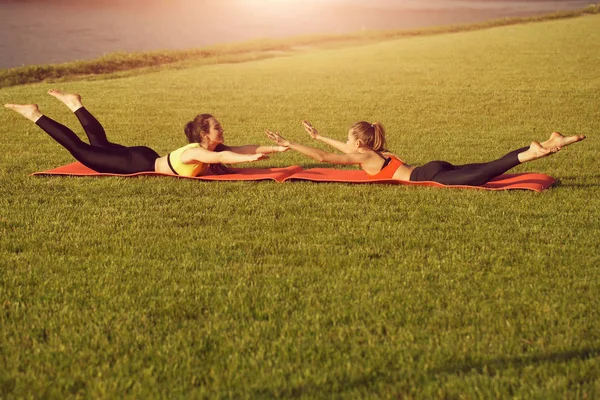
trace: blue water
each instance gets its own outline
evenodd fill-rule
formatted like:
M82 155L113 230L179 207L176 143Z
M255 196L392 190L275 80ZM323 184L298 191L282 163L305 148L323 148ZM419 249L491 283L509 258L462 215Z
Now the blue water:
M128 52L202 47L207 45L269 37L283 37L304 34L327 33L345 33L368 29L405 29L481 21L503 17L522 16L581 8L588 4L590 0L552 1L400 0L371 0L367 2L355 0L195 0L100 1L96 5L92 0L69 1L14 1L0 0L0 65L2 69L26 65L57 63L96 58L104 54L119 51Z

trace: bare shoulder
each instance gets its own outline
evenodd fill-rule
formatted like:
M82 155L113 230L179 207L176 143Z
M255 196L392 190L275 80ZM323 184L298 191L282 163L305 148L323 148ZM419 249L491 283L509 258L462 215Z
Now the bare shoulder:
M388 151L385 151L381 153L385 156L392 157L394 157L398 158L400 157L396 154L392 152Z
M183 153L184 154L188 153L189 154L205 154L211 152L213 152L200 146L197 147L191 147L185 150Z
M392 154L391 153L383 152L377 152L373 150L362 153L358 153L364 155L364 162L374 162L378 164L383 161L382 156L387 157Z
M365 151L367 152L362 152L350 153L347 155L353 158L358 162L361 163L368 162L375 159L376 158L380 158L375 152L371 151Z
M180 156L180 159L184 164L197 162L202 160L209 155L215 153L202 147L198 146L199 147L191 147L183 151Z

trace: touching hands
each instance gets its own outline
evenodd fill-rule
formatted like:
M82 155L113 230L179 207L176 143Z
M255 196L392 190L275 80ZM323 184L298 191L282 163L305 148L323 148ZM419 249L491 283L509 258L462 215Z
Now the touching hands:
M302 124L304 128L311 137L316 140L320 139L321 137L319 133L308 121L304 120L303 119Z
M289 148L290 142L281 136L279 133L266 130L265 132L268 138L272 140L277 144L284 147Z

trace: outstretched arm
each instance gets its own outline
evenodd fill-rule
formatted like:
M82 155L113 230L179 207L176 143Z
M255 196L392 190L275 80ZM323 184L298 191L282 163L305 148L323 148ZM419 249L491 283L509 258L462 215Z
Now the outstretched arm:
M321 141L326 144L344 153L350 153L354 150L350 148L347 144L334 139L322 136L308 121L304 120L302 123L304 128L307 132L313 139Z
M215 164L224 163L231 164L256 161L269 158L262 153L248 154L242 154L226 150L227 151L216 152L210 151L201 147L196 148L191 148L184 151L181 155L181 161L185 164L191 164L200 162L208 164Z
M289 141L277 133L266 130L266 135L277 144L299 152L319 162L326 162L334 164L358 164L360 165L368 159L368 156L363 153L339 154L330 153L319 149Z
M272 146L250 145L245 145L243 146L228 146L228 149L233 152L241 154L255 154L259 153L266 154L270 154L278 152L283 152L289 149L283 146Z

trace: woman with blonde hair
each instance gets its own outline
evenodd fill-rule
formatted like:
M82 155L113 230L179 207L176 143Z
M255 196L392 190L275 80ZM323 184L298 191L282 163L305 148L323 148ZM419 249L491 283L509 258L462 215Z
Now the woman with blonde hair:
M541 143L534 141L528 146L515 150L496 160L484 163L457 165L444 161L432 161L417 167L409 165L396 156L385 149L386 139L384 126L378 122L372 123L364 121L357 122L349 129L346 143L322 136L308 121L303 121L304 128L313 139L321 141L335 148L345 154L332 153L286 140L278 133L266 131L267 136L277 144L299 152L320 162L326 162L334 164L358 164L372 179L385 179L407 181L432 181L448 185L482 185L520 164L538 159L555 153L563 147L585 139L583 135L570 136L566 137L557 132L553 132L548 140Z

